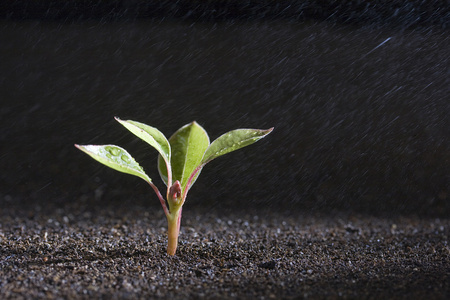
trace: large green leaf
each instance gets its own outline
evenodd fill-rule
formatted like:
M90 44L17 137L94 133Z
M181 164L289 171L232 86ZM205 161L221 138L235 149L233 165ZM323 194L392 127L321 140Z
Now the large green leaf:
M183 192L185 189L189 178L196 168L200 166L205 151L208 147L210 142L208 135L204 129L195 121L182 127L169 138L169 142L172 150L171 164L172 168L173 182L179 179ZM160 156L158 164L158 168L162 179L167 185L167 172L163 166L162 158ZM200 170L198 170L197 174L192 180L189 187L194 183L200 172Z
M203 165L220 156L244 147L254 143L263 138L271 132L274 129L272 128L266 130L256 129L239 129L230 131L222 135L211 143L211 144L207 149L203 157L202 162Z
M131 132L149 144L156 149L163 158L167 165L170 165L171 149L170 145L164 134L157 129L148 125L138 122L130 120L122 120L116 117L115 119Z
M75 145L76 147L84 152L99 162L111 168L121 172L137 176L143 179L148 182L151 182L151 180L146 174L143 169L128 152L124 149L118 146L112 145Z

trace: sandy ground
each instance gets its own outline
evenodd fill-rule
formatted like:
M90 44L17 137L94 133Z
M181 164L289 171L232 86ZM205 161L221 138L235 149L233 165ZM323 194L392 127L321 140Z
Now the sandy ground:
M4 204L0 214L0 294L2 299L39 298L53 299L75 298L96 299L140 298L201 299L295 299L301 298L402 299L448 299L450 295L450 219L410 216L384 217L345 213L314 214L277 212L261 209L236 213L229 210L185 207L179 247L175 257L166 256L166 222L160 208L141 205L118 204L89 206L82 202L69 204L41 206L35 205Z

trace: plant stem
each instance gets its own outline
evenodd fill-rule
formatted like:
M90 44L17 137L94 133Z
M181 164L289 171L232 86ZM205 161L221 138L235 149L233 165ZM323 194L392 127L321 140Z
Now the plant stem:
M192 173L188 179L187 183L182 195L182 200L183 198L181 205L183 205L185 200L187 196L187 194L189 190L193 180L196 174L203 168L204 164L200 164L202 165L197 166L195 170Z
M151 181L147 181L151 187L152 187L156 194L158 198L159 199L165 214L167 217L169 214L169 212L166 205L165 201L161 194L159 190Z
M167 174L167 187L170 187L172 184L172 173L171 166L169 162L166 162Z
M175 255L178 243L178 239L180 228L182 212L182 207L178 207L180 208L176 210L167 215L168 227L168 246L167 251L168 255L172 256Z

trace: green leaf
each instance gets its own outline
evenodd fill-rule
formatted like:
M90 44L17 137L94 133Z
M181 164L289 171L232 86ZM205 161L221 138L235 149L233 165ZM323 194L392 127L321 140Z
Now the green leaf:
M128 152L124 149L120 147L113 145L74 145L79 149L87 154L99 162L111 168L121 172L137 176L143 179L148 182L151 182L151 180L146 174L143 169Z
M171 152L171 148L168 141L164 135L157 129L148 125L138 122L130 120L122 120L116 117L115 119L131 132L149 144L156 149L163 158L168 165L170 162Z
M195 121L182 127L169 138L169 141L172 151L171 163L173 175L173 181L180 180L183 192L185 189L189 178L196 168L200 166L205 151L208 147L210 143L208 133ZM158 168L162 179L167 183L167 171L165 171L163 167L162 158L160 157L158 164ZM194 183L200 172L200 169L192 180L190 186Z
M244 147L254 143L268 135L274 128L271 128L266 130L256 129L239 129L230 131L222 135L211 143L211 144L207 149L203 157L202 162L203 165L218 157L228 153Z

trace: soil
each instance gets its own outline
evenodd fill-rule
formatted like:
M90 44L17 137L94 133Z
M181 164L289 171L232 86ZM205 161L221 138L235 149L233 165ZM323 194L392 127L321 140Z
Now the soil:
M312 214L260 209L228 209L185 206L179 245L176 255L170 258L166 253L166 223L161 208L138 203L98 203L94 205L88 201L74 201L70 204L25 204L4 201L0 216L0 294L2 299L40 298L53 299L78 298L92 299L155 298L184 299L293 299L303 298L400 299L450 299L450 218L412 216L380 216L346 213L318 213Z

